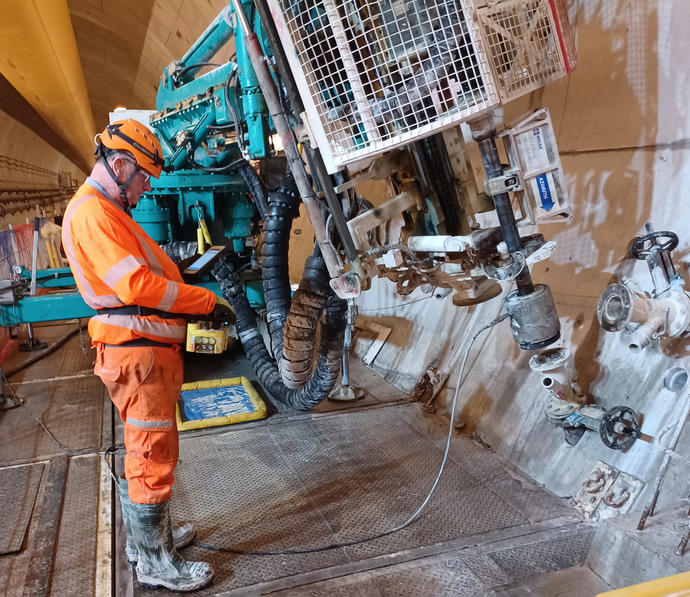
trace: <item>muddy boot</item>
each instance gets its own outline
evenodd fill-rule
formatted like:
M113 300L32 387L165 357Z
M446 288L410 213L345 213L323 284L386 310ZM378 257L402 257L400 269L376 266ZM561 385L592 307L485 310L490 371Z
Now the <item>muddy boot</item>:
M132 502L128 508L133 540L138 550L138 560L136 568L137 579L140 584L149 588L165 587L173 591L186 592L197 590L209 584L213 576L213 570L207 562L191 562L183 559L173 545L169 506L169 501L157 504L140 504Z
M136 564L138 560L138 550L135 543L132 538L131 525L129 518L129 508L132 503L129 497L128 490L128 481L122 477L118 477L121 509L126 531L127 540L125 549L127 560L130 564ZM176 549L181 549L189 544L193 541L196 531L195 526L191 523L183 523L172 528L173 542Z

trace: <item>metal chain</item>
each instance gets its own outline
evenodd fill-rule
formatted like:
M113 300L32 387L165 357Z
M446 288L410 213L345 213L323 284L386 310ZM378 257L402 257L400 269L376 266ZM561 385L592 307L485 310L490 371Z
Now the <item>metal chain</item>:
M78 324L79 333L80 347L83 353L87 358L89 357L89 353L85 345L83 335L83 328L80 320Z

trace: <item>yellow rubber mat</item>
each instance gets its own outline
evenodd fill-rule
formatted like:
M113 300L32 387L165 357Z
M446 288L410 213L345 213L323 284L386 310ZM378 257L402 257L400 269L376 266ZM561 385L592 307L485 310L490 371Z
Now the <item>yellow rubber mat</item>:
M690 597L690 572L685 572L680 574L667 577L611 591L597 594L597 597Z
M228 425L236 423L265 418L267 414L267 407L248 379L244 377L237 377L189 383L183 385L177 405L177 427L181 431Z

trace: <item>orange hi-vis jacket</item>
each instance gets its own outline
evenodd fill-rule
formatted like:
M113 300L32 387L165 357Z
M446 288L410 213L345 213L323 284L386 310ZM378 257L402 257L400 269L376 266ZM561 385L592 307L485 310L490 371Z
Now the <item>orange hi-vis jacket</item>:
M96 181L88 178L70 201L64 214L62 236L64 248L82 298L92 309L114 308L129 305L135 305L172 313L207 314L214 308L216 297L210 290L184 284L176 265L146 233ZM98 314L89 321L89 332L94 343L119 344L143 338L163 343L174 344L184 342L187 322L181 318L166 318L155 315Z

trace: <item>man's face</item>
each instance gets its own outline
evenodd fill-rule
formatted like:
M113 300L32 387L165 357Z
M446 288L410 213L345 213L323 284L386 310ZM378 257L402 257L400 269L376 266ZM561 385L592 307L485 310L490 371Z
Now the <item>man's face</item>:
M131 159L123 157L119 157L116 161L120 162L119 166L118 178L119 182L125 182L131 177L134 172L137 172L129 186L127 187L126 194L128 205L133 208L137 205L140 195L144 192L151 191L150 180L150 175L143 170L139 168L137 164ZM116 173L118 170L116 167Z

